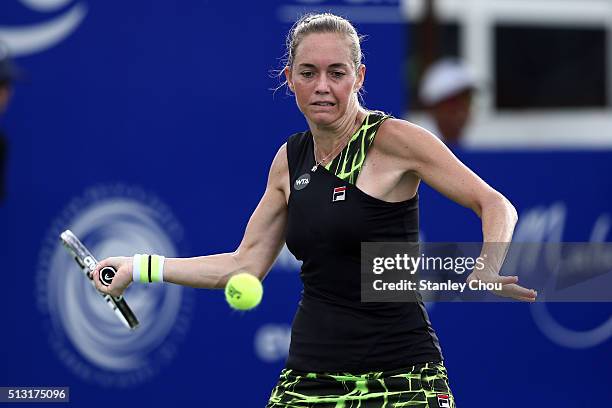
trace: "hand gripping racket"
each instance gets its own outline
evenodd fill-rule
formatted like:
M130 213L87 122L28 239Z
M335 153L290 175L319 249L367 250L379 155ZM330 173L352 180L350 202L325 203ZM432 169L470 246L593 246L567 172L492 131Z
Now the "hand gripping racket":
M90 252L70 230L65 230L60 236L61 241L66 248L73 256L78 265L81 267L86 276L90 279L91 283L95 286L93 279L93 271L98 263L94 256ZM135 329L140 323L122 296L116 297L98 292L123 323L130 329ZM110 285L116 272L114 268L110 267L105 267L100 270L100 281L106 286Z

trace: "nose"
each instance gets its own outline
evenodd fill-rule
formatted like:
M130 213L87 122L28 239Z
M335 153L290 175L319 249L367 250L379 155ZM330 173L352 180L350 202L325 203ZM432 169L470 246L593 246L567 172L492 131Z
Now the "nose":
M318 94L324 94L329 93L329 85L328 78L324 75L320 75L317 80L315 88L315 92Z

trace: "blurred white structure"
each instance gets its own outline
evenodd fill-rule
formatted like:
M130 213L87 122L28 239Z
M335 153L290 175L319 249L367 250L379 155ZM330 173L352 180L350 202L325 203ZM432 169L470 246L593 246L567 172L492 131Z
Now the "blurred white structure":
M464 61L474 73L481 86L475 101L474 115L466 145L473 147L494 148L532 147L553 148L612 148L612 69L612 1L608 0L435 0L436 15L440 23L457 23L462 31L459 47ZM494 67L495 44L493 36L495 25L500 23L531 27L582 28L595 28L604 30L606 34L606 50L608 99L606 108L512 111L506 110L499 112L495 110ZM402 0L402 12L408 21L417 22L422 19L425 9L425 0ZM415 113L409 118L420 125L428 122L422 113Z
M42 52L60 43L72 34L80 25L87 15L88 8L86 3L77 3L61 14L55 15L57 11L67 6L72 0L19 0L23 5L38 13L55 14L45 21L31 24L19 25L0 26L0 40L8 45L12 57L19 57Z

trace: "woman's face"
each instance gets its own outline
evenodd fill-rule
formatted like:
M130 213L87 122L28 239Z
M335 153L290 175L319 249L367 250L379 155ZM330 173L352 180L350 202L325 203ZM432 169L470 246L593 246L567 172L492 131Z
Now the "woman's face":
M335 33L313 33L304 37L296 50L292 67L285 68L285 73L289 87L295 94L297 103L300 110L310 122L323 126L335 123L351 109L358 107L356 93L362 86L365 73L365 66L361 65L356 73L351 59L350 50L351 43L349 38Z

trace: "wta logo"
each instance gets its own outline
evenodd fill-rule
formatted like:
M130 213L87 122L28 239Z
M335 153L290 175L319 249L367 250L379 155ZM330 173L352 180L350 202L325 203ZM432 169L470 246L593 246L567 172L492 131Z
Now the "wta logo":
M107 387L129 387L145 382L154 376L176 356L180 345L190 326L194 301L193 290L176 285L131 285L124 297L140 321L140 328L129 331L108 307L59 241L59 235L63 229L70 228L92 252L100 260L110 256L130 255L136 253L157 253L172 257L180 256L184 231L167 206L155 197L137 188L116 185L95 187L74 199L54 222L45 239L38 261L36 296L51 347L58 357L73 373L84 381Z
M22 56L41 52L54 46L61 42L73 33L82 22L87 14L87 5L79 2L57 16L34 24L20 25L16 24L6 25L6 21L1 21L0 30L0 38L7 46L12 56ZM73 0L19 0L23 5L33 11L47 14L56 12L68 6Z

